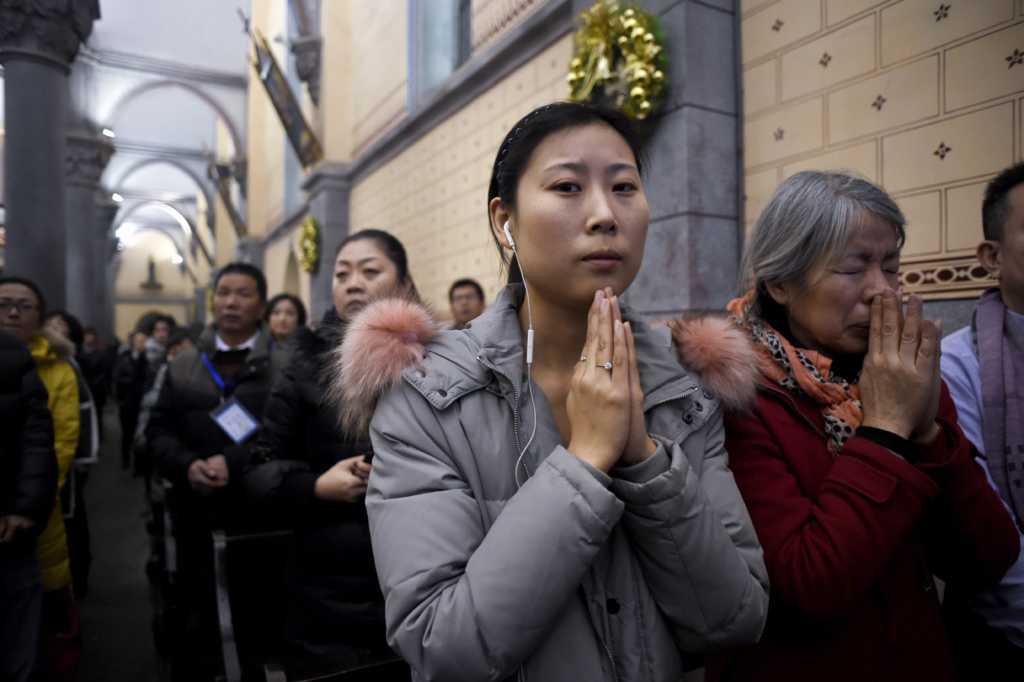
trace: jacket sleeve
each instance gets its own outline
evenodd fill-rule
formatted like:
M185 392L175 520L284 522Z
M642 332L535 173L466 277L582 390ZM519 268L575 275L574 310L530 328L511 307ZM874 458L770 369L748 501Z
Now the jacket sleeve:
M788 451L765 422L767 409L779 421L774 427L801 431L806 428L770 400L760 395L752 413L727 415L727 445L735 478L748 508L764 550L773 596L784 606L822 624L843 618L862 598L881 575L893 554L910 536L930 501L940 492L932 478L897 455L863 437L850 437L840 456L833 458L819 490L806 492L791 468L790 460L809 456L804 453Z
M15 491L12 512L32 519L36 524L34 529L37 533L42 531L52 510L57 491L57 462L54 444L53 420L48 405L48 392L33 367L24 374L22 384L22 397L25 407L25 416L19 464L15 484Z
M675 631L680 648L685 651L702 652L729 645L752 644L759 640L767 617L768 580L761 549L748 514L727 465L721 412L714 413L702 433L689 436L703 442L703 465L700 477L691 466L679 443L656 437L660 448L643 463L613 470L612 489L626 504L623 522L638 555L649 589Z
M503 680L514 674L564 611L567 601L573 598L589 566L622 515L623 504L608 488L611 478L590 467L559 446L505 505L489 530L485 530L481 507L450 454L454 450L448 438L461 433L455 408L437 414L419 393L402 383L381 399L370 427L375 456L367 497L373 552L385 600L388 641L425 680L466 681Z
M930 557L936 574L944 580L957 583L960 588L968 592L993 585L1001 579L1020 554L1020 535L1000 497L991 487L973 455L974 449L957 424L956 410L944 384L937 421L942 432L931 446L922 450L919 466L941 485L941 493L928 514L926 529Z
M297 363L303 362L302 358L294 356L290 367L280 374L268 397L264 411L262 428L250 452L250 460L245 473L245 486L250 498L259 503L267 504L292 517L306 513L315 513L319 506L314 490L318 476L301 457L305 445L301 441L305 420L313 417L304 411L300 401L296 372Z
M49 401L54 427L54 442L58 467L58 489L62 489L78 448L80 423L80 408L77 376L70 364L65 362L57 374L49 397Z
M181 410L177 406L181 403L177 398L172 372L168 369L158 397L151 411L146 433L151 453L155 461L160 474L176 485L186 485L188 469L192 462L200 458L196 453L186 447L179 435L183 427Z

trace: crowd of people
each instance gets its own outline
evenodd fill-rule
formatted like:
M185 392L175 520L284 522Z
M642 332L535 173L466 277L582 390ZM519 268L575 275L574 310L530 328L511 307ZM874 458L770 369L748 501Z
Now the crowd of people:
M87 472L100 446L97 419L111 391L119 403L122 466L142 478L147 501L168 508L170 529L150 520L150 531L175 539L178 623L171 655L175 679L208 680L222 673L211 534L283 530L290 548L280 589L287 604L280 661L294 678L367 668L377 680L676 680L703 666L706 680L1012 680L1024 661L1024 398L1024 164L1007 169L987 186L978 259L994 279L968 327L943 337L942 323L927 319L920 297L903 295L897 279L907 223L897 203L881 188L849 173L805 171L783 180L759 218L745 249L740 293L721 313L696 313L653 326L631 312L623 297L640 270L650 218L639 141L625 117L599 106L559 103L538 108L516 123L499 146L488 189L488 225L509 279L488 307L479 282L458 278L449 289L451 323L443 323L419 298L403 243L384 229L353 231L332 255L332 307L312 326L301 298L284 292L271 298L261 269L238 261L219 269L212 285L212 324L196 330L158 313L144 317L122 346L106 348L69 313L47 310L44 294L30 279L0 277L0 678L71 680L80 640L75 600L88 590Z

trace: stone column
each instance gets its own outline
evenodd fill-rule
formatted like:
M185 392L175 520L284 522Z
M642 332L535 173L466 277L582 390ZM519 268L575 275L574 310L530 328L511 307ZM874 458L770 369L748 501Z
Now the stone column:
M109 196L102 194L95 195L95 203L92 208L93 223L90 228L91 239L90 250L94 265L95 304L96 318L94 323L101 337L107 341L112 340L115 332L114 290L116 270L112 265L116 256L116 240L112 230L115 218L120 208L120 204L113 202Z
M110 197L103 196L100 185L101 176L114 150L113 145L87 125L78 125L67 137L66 176L67 211L66 258L66 308L86 325L97 325L102 315L99 309L103 302L101 290L106 288L103 273L105 269L96 267L105 261L97 259L96 233L97 207ZM106 231L109 235L110 224L106 223Z
M73 2L54 2L50 0L6 0L0 13L0 63L4 65L5 133L4 175L6 204L6 273L27 276L38 282L52 307L65 307L65 274L66 228L65 180L66 122L69 95L68 72L79 46L89 35L94 20L99 17L98 0L77 0Z
M629 305L649 318L666 318L688 309L720 308L735 295L741 246L739 136L743 122L738 114L737 23L735 15L739 3L732 0L641 0L641 7L659 17L668 54L669 89L663 107L653 122L653 134L647 145L646 190L652 214L642 271L627 294ZM589 0L573 0L581 9L590 4Z
M311 215L319 222L321 231L319 267L311 279L311 317L316 322L333 304L331 289L333 276L333 255L339 244L350 232L349 207L351 184L348 165L334 162L323 162L314 168L302 185L309 198Z

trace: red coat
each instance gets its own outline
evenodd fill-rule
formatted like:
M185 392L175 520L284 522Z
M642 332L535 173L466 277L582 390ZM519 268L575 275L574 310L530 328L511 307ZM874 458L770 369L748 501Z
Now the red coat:
M954 678L933 574L966 590L995 584L1019 554L1018 536L1012 521L973 459L971 446L957 426L955 408L943 384L938 419L943 432L914 465L864 437L850 438L839 457L829 453L819 406L779 390L760 390L751 411L726 417L727 441L730 463L764 549L771 585L771 605L766 629L758 646L724 653L709 660L707 680L870 682L921 680L937 682Z

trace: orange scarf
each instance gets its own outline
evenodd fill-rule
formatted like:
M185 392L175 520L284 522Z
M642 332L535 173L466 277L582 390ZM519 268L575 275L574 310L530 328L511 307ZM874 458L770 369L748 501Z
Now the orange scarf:
M840 452L846 441L862 423L863 413L857 384L849 382L832 372L832 359L818 352L796 347L774 328L751 312L756 293L752 290L743 296L730 301L727 308L740 328L750 335L757 353L759 370L765 383L777 385L787 391L807 396L821 406L830 450L834 453Z

